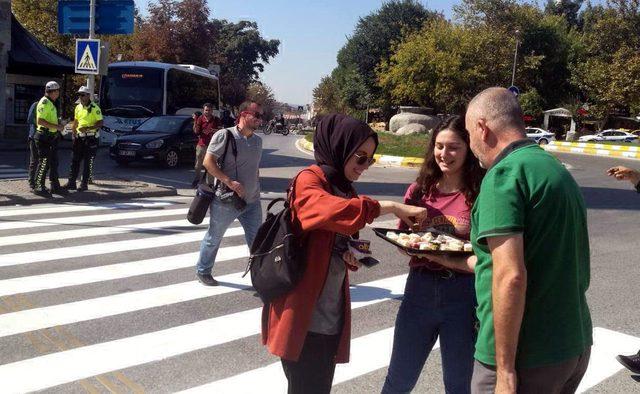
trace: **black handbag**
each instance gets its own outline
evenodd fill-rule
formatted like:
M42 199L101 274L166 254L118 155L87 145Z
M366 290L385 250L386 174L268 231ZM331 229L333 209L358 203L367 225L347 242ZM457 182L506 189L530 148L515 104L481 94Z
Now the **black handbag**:
M187 220L191 223L195 225L201 224L205 217L213 200L219 192L220 185L224 185L221 181L217 179L214 188L206 182L207 171L205 170L199 183L194 198L191 203L187 215ZM223 169L225 160L229 145L232 145L232 152L236 158L237 156L237 148L233 136L229 130L226 130L227 134L227 138L223 155L217 160L218 166L221 170Z
M304 260L304 248L300 238L293 232L291 203L294 198L295 177L291 184L289 198L287 199L282 198L274 199L267 207L266 220L259 228L250 250L250 257L244 276L250 271L252 284L261 299L265 304L282 295L286 294L294 288L303 276L306 266ZM276 213L269 212L277 202L284 202L284 208Z

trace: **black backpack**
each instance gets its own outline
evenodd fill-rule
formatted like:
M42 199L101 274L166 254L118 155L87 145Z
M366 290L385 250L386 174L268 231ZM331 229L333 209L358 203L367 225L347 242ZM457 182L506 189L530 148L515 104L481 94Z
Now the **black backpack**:
M259 228L250 250L249 262L244 277L250 270L252 285L265 304L293 290L302 277L306 267L304 259L304 249L300 237L293 233L291 202L294 197L294 188L296 177L291 183L289 199L279 198L272 201L267 208L266 220ZM284 202L284 208L275 214L269 211L278 202Z

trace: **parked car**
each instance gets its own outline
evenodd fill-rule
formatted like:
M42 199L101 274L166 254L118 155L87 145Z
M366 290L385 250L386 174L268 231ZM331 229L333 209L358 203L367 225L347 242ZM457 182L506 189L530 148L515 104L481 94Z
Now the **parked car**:
M128 133L117 137L110 147L110 157L120 165L124 165L136 161L147 161L161 163L168 168L176 168L182 161L195 162L195 147L197 139L193 132L193 121L191 116L177 116L156 116L148 119Z
M582 142L601 141L609 141L628 142L632 142L638 139L638 136L628 132L614 129L608 129L596 134L586 135L579 137L578 141Z
M545 145L550 142L555 140L554 134L550 132L540 128L532 127L528 127L524 130L526 130L527 137L531 139L540 145Z

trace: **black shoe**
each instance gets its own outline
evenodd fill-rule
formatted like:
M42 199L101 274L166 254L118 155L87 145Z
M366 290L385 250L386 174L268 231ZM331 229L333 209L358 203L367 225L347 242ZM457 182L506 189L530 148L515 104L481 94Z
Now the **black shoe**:
M67 195L69 194L67 190L66 189L59 186L55 186L57 187L52 187L51 192L51 194L62 195Z
M198 188L199 180L200 179L194 179L192 182L191 187L192 189L196 189Z
M211 274L206 274L196 273L196 275L198 279L203 285L208 286L216 286L218 285L218 281L213 278Z
M616 358L619 362L629 370L637 374L640 374L640 351L634 355L629 356L619 355Z
M32 190L33 194L37 195L42 197L49 198L51 197L51 193L46 188L42 187L43 188L35 188Z
M68 182L62 187L66 190L76 190L77 188L77 186L75 182Z
M86 184L81 184L79 188L77 188L77 191L80 192L87 191L88 189L88 185Z

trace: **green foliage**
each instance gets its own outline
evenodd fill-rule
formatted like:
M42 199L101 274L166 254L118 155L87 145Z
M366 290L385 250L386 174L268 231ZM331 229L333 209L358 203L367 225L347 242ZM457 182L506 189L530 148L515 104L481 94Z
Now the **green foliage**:
M392 0L384 3L379 10L359 19L353 34L337 55L337 68L333 71L332 76L339 92L342 103L350 110L361 110L366 108L367 104L374 104L385 106L388 97L376 83L376 69L381 60L387 60L392 53L394 45L401 41L403 35L420 29L424 22L439 15L426 9L422 4L415 0Z
M530 115L534 117L538 117L541 116L544 110L544 101L543 99L535 88L530 90L519 95L518 100L519 98L520 105L525 115Z
M581 37L582 45L572 66L571 80L584 94L591 105L589 110L593 115L602 117L611 112L640 109L640 3L633 0L618 0L610 2L610 6L588 6L584 13L584 25Z
M469 27L455 25L443 20L437 20L427 24L420 32L412 35L396 48L396 52L389 61L381 64L378 74L380 86L390 91L393 98L403 105L415 104L432 107L445 112L456 112L463 108L471 97L484 88L508 83L510 75L510 48L503 44L511 39L507 36L502 35L485 26Z
M325 114L333 112L337 112L339 113L344 111L344 107L341 100L338 88L332 76L324 76L321 80L317 87L314 88L313 93L313 100L316 110L320 114Z

